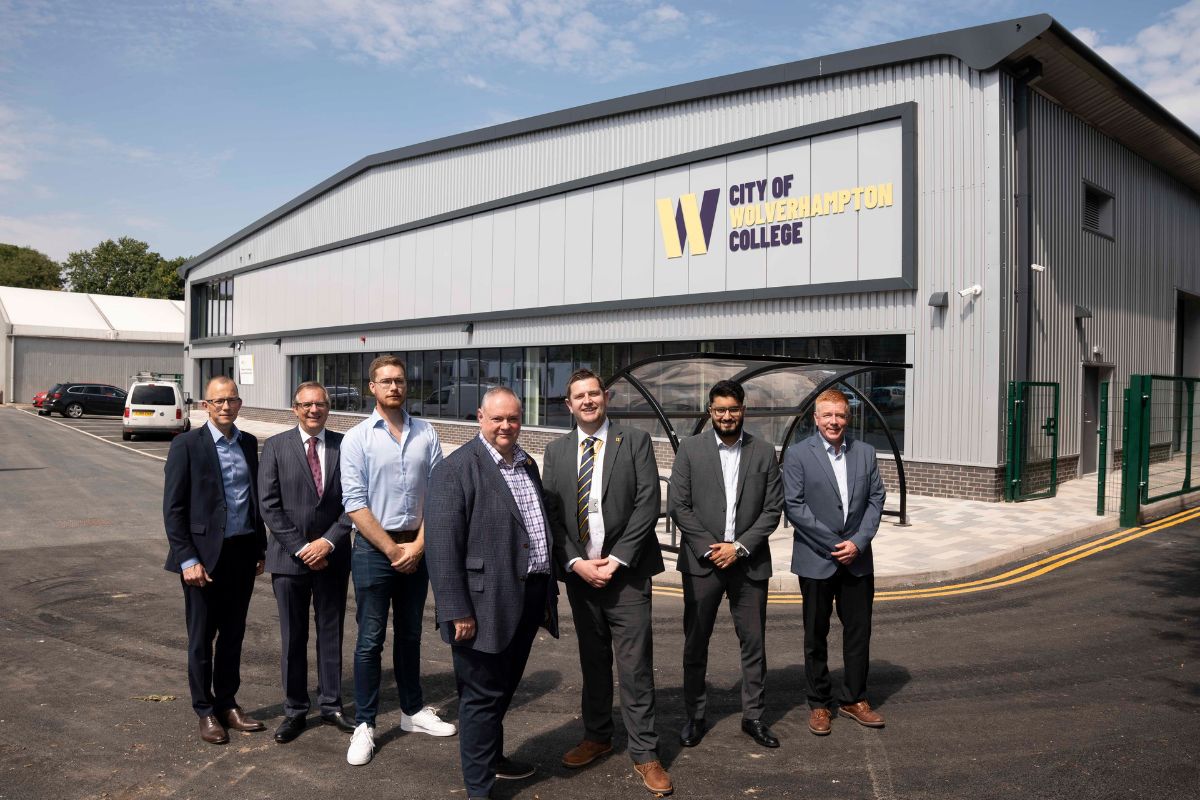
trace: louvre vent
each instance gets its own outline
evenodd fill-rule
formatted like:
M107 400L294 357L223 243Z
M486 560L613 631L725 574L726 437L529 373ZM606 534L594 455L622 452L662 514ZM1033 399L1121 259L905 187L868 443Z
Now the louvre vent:
M1113 208L1114 200L1112 196L1093 186L1085 185L1084 190L1083 213L1083 228L1110 238L1114 237L1114 221Z

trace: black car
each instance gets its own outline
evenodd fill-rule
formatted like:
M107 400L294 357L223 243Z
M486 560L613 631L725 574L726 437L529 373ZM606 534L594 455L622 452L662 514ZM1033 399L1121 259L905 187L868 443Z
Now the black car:
M121 416L124 410L126 395L126 391L111 385L95 383L70 382L57 384L49 391L43 405L43 412L48 415L58 413L65 417L78 418L85 414Z

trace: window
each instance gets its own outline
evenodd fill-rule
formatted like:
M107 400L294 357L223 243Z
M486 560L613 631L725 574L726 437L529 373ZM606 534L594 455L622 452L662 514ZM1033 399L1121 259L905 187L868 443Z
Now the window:
M192 284L192 313L191 334L192 338L205 338L230 335L232 331L232 310L234 279L229 279Z
M1113 195L1095 185L1085 182L1084 187L1083 214L1083 229L1112 239L1115 235L1115 220L1114 207L1115 203Z

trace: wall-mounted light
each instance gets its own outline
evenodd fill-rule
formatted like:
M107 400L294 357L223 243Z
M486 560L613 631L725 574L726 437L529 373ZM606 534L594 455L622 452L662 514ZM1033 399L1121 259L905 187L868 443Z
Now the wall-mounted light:
M948 293L943 291L944 292L935 292L930 295L928 301L928 306L935 308L944 308L948 307Z
M282 339L280 338L276 338L278 339L274 340L274 345L278 347L281 347Z
M1046 267L1042 265L1035 263L1031 263L1030 267L1033 271L1041 273L1046 271Z
M964 298L979 297L983 292L982 285L976 284L960 290L957 293Z
M473 322L468 322L462 326L461 331L466 334L469 335L473 334L474 327Z
M244 348L245 344L245 340L239 340L234 344L234 349L240 351Z
M1076 321L1080 321L1084 319L1088 319L1092 318L1092 313L1089 308L1079 305L1074 305L1074 318Z

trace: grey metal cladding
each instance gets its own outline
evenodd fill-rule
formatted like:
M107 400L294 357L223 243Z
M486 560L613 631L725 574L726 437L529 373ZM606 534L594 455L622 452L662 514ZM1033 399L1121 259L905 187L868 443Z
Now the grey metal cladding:
M809 79L944 56L954 56L976 71L991 69L1051 27L1063 30L1050 16L1041 14L941 33L702 80L562 110L424 142L365 157L264 216L184 264L179 271L184 279L193 268L320 196L370 170L422 156L571 125L577 125L617 115L631 114L649 109L723 95L753 91ZM1130 83L1109 68L1113 75L1126 84ZM1088 48L1070 37L1081 49Z

